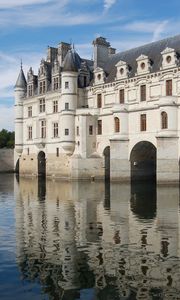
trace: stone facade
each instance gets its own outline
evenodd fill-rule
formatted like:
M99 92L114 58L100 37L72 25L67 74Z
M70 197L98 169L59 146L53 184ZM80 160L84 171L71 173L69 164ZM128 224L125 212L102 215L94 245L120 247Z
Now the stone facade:
M4 149L0 149L0 173L4 173L8 172L6 173L14 172L14 151L13 149L9 149L3 148Z
M167 39L121 53L117 53L104 38L100 37L93 42L94 48L94 61L80 58L74 49L68 44L62 43L56 48L49 47L47 59L41 61L38 76L34 75L33 70L29 70L26 81L22 68L15 86L15 100L16 118L15 125L16 139L15 156L20 162L20 174L38 175L38 155L41 152L45 153L46 176L61 177L76 179L104 178L107 166L105 150L110 149L110 156L109 173L111 180L119 180L126 181L130 179L132 171L137 173L142 178L147 175L145 166L149 166L149 170L155 166L156 177L158 182L179 182L179 149L180 112L179 108L180 100L180 67L179 63L180 43L180 36ZM150 150L154 146L154 152ZM142 147L138 146L143 142Z

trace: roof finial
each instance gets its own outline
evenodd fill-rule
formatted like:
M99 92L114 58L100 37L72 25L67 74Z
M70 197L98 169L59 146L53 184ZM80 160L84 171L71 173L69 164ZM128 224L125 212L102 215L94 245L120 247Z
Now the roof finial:
M21 63L20 67L21 65L21 71L23 68L22 57L21 59Z

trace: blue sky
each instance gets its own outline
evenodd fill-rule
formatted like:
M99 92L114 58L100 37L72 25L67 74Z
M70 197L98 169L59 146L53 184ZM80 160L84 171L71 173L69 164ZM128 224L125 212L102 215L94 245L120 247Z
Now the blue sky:
M180 34L180 20L179 16L180 6L180 0L174 0L169 1L161 0L152 0L150 1L142 0L40 0L0 0L0 129L5 128L10 130L14 128L13 122L14 110L13 87L19 72L20 64L22 58L25 75L30 66L32 66L36 74L41 58L46 57L46 49L48 45L55 46L61 41L68 42L73 42L77 51L82 57L92 58L92 42L94 38L100 35L106 37L113 47L120 51L167 37L173 35Z

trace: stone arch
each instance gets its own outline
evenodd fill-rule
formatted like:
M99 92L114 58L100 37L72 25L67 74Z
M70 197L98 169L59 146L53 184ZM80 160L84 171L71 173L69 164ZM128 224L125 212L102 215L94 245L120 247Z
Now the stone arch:
M140 141L133 147L130 154L131 170L131 179L132 181L149 180L156 180L156 151L157 153L156 148L151 142L147 141Z
M38 176L45 177L46 175L46 162L45 153L42 151L41 150L38 154Z
M105 174L105 181L109 181L110 179L110 146L109 146L105 147L105 148L103 152L104 158Z

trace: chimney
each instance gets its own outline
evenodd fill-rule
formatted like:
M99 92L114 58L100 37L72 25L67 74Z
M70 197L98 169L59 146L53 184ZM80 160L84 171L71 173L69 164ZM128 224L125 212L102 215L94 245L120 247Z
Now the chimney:
M106 38L102 37L98 37L93 41L94 49L94 68L100 67L103 68L105 63L107 60L109 55L109 51L110 43L106 41Z
M117 54L116 53L116 49L111 47L109 47L109 55Z
M57 48L52 47L48 46L47 53L47 62L51 62L50 63L54 62L55 58L56 59L58 51Z
M63 42L61 42L58 46L58 59L60 66L62 66L66 55L69 49L70 51L71 47L71 44Z

